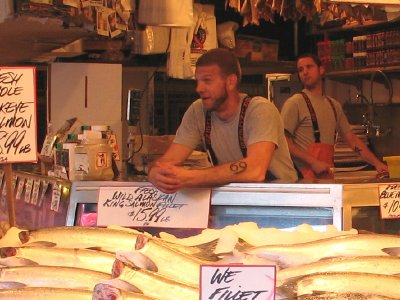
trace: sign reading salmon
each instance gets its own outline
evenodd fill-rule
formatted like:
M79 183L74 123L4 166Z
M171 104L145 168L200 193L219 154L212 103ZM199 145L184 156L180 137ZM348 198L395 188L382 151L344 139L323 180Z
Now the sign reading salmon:
M33 162L37 160L36 127L36 97L35 74L35 68L31 67L0 67L0 163L27 162Z
M396 184L382 184L378 186L379 190L379 197L380 205L381 219L393 219L400 218L400 184Z
M101 226L114 225L140 227L200 228L206 228L208 224L208 220L211 189L192 189L182 190L173 194L166 194L151 186L140 186L134 187L130 186L128 187L100 187L98 198L98 206L97 225Z
M275 299L275 278L276 273L275 266L247 265L238 266L226 265L201 265L201 271L200 294L200 300L225 300L230 299L241 300L254 299L271 300Z

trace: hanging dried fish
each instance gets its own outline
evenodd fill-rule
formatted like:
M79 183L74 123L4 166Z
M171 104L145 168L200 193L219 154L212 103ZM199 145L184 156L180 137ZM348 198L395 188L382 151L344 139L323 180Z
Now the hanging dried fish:
M256 0L254 6L255 6L256 14L258 21L262 19L268 22L270 22L274 23L273 17L273 13L272 8L270 2L273 0Z

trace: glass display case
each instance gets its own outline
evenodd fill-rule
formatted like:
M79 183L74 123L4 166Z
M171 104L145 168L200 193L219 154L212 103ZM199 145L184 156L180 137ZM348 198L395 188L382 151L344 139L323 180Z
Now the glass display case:
M308 224L315 227L333 224L339 230L348 230L352 228L379 233L400 233L400 219L382 219L380 215L378 185L383 182L347 183L234 183L218 187L212 188L209 224L209 228L220 228L241 222L255 222L259 227L292 228L302 224ZM15 201L17 226L33 229L50 226L72 226L76 225L87 226L96 226L98 192L101 186L118 187L136 187L150 184L144 181L69 181L23 172L14 172L13 179L13 186ZM5 200L5 180L1 180L0 220L7 219L7 209ZM0 178L5 177L0 169ZM394 178L391 182L397 182Z
M240 222L255 222L261 227L291 228L304 223L317 226L322 225L333 224L339 229L343 228L342 219L342 186L338 184L295 184L265 183L253 184L245 183L241 184L237 183L213 188L211 192L210 228L221 228L227 225L236 224ZM94 181L73 181L72 185L71 196L66 225L93 225L93 220L96 209L97 196L100 186L135 186L149 184L142 182L124 182L108 181L104 182Z
M27 228L32 230L45 227L58 226L64 226L67 218L67 214L70 202L70 190L71 184L69 181L51 177L22 172L13 172L12 179L12 189L14 192L15 216L16 227ZM7 203L6 184L4 178L4 171L0 168L0 220L8 221L8 210Z

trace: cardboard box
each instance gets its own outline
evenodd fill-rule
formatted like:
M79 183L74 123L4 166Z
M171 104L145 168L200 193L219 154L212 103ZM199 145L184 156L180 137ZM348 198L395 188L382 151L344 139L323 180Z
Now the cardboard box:
M236 38L236 46L234 49L235 54L240 58L245 58L251 61L278 61L279 41L277 40L268 39L259 37L243 35L238 35Z

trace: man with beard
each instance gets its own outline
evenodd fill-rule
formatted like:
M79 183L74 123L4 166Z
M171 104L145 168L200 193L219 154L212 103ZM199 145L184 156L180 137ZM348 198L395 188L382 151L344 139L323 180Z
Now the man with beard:
M226 184L232 182L262 182L266 180L281 179L289 181L297 181L297 174L290 157L287 143L284 134L283 123L276 107L268 100L262 97L250 97L239 92L238 88L241 77L241 70L238 60L232 52L226 49L217 48L208 51L199 58L196 63L195 78L197 83L196 90L200 98L193 102L184 115L173 142L164 155L149 169L149 181L162 192L171 193L186 187L208 187ZM213 164L211 168L197 169L187 169L182 166L184 162L198 145L202 145L207 152Z
M303 54L297 58L297 67L299 78L304 87L302 93L296 94L290 97L284 104L281 110L281 114L284 122L286 134L291 155L297 167L301 170L302 174L305 179L323 178L333 178L332 170L333 166L334 146L337 132L339 132L344 139L355 152L359 153L362 158L377 169L378 176L383 176L387 175L388 170L386 165L379 160L357 136L353 133L346 117L339 102L323 94L323 76L325 71L318 56L311 54Z

